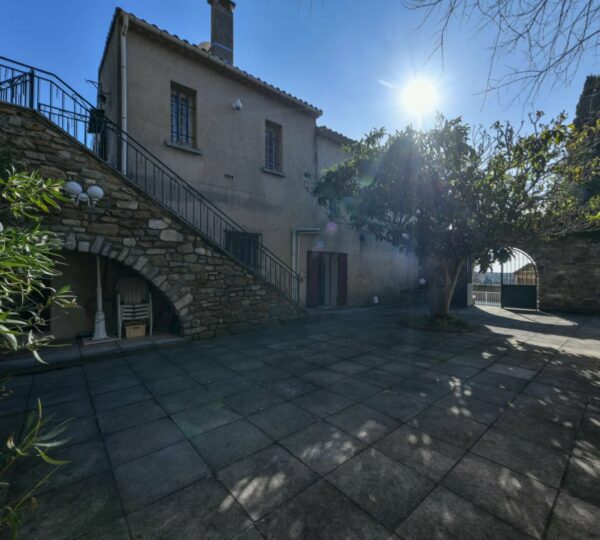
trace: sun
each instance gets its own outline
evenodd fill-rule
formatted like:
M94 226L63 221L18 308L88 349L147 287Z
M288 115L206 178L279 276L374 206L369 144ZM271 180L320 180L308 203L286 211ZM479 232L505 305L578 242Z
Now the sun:
M438 95L436 86L431 80L420 78L410 80L405 86L402 92L402 102L405 108L409 113L421 116L434 111L438 102Z

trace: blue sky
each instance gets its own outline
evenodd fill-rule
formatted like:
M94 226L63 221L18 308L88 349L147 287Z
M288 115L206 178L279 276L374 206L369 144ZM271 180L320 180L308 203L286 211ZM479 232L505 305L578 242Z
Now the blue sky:
M462 115L469 123L488 125L497 119L518 122L533 108L521 102L511 100L511 94L488 96L485 102L479 93L486 85L489 52L485 47L490 41L485 33L473 36L467 27L454 26L451 30L443 65L438 54L427 62L434 45L435 24L427 22L420 28L422 14L409 11L397 0L238 0L235 16L235 64L244 69L323 109L325 113L319 122L353 137L358 137L372 128L383 126L392 131L416 120L401 104L401 89L411 78L424 77L435 81L439 96L438 109L448 116ZM97 68L112 15L117 5L192 42L210 40L210 8L205 0L78 0L20 0L15 2L3 2L1 55L11 57L55 72L86 96L93 99L94 89L84 79L97 79ZM594 70L591 58L584 62L568 87L545 88L534 106L552 116L563 110L572 115L586 75ZM503 64L519 66L517 58L504 58Z

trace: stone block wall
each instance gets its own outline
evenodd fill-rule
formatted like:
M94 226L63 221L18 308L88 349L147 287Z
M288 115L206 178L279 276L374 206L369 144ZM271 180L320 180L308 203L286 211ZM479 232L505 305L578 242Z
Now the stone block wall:
M210 337L220 333L248 331L274 321L283 321L302 318L305 312L261 279L245 269L225 253L200 237L191 229L149 198L78 143L44 118L32 111L0 103L0 150L8 151L18 169L38 170L42 176L76 180L86 188L94 183L102 186L105 198L94 208L66 203L59 212L54 212L45 219L45 226L59 235L65 250L99 254L133 268L165 294L178 317L184 336L194 338Z

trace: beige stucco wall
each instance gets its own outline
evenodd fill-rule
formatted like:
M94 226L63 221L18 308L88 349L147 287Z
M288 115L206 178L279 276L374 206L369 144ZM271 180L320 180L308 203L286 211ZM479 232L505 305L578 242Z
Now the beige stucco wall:
M318 244L322 250L348 253L348 303L353 305L367 303L374 294L388 299L401 290L415 286L417 264L414 258L401 255L392 247L369 238L361 242L357 232L342 224L327 228L328 216L309 192L321 170L343 158L339 145L316 135L315 118L295 107L204 65L197 59L140 30L132 23L127 34L127 60L128 132L248 231L261 234L264 244L288 264L292 264L292 236L294 228L319 227L322 232L318 237L301 237L298 271L305 272L307 250ZM170 133L170 101L171 81L196 91L196 133L198 154L166 146ZM283 177L263 172L265 119L281 124L283 133ZM114 103L119 97L114 79L114 65L107 57L101 75L104 89L110 92ZM234 111L231 104L238 98L243 102L243 111ZM118 47L109 47L107 55L117 56ZM304 304L305 291L303 282L301 296ZM118 109L113 102L112 113ZM233 175L233 181L224 175Z

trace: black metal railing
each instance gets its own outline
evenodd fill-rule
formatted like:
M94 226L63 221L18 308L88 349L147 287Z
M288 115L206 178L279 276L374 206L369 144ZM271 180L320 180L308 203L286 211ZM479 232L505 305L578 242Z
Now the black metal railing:
M0 56L0 101L35 110L99 157L131 183L139 187L156 202L193 228L199 235L215 244L246 268L261 277L294 302L299 302L300 275L263 245L259 236L247 233L244 229L142 145L105 116L102 110L96 108L56 75ZM252 258L239 256L240 249L232 250L231 245L239 245L240 236L247 244L244 253L253 252ZM230 239L234 234L237 241L232 243Z

